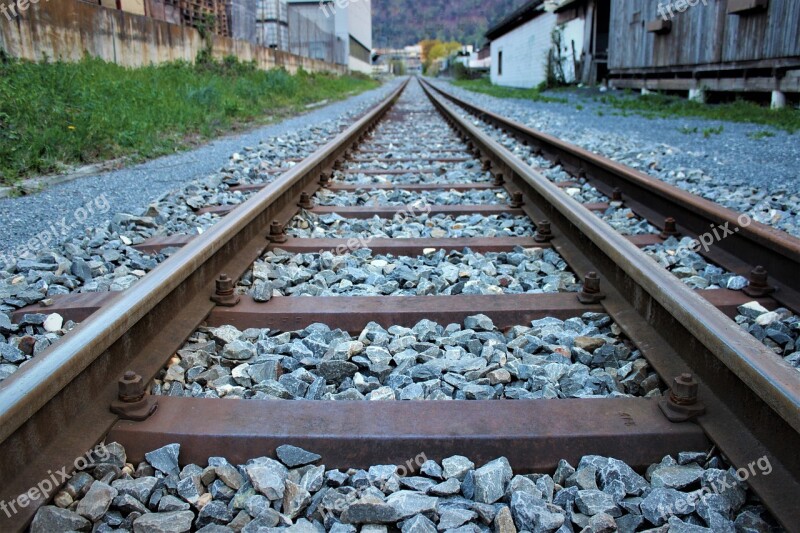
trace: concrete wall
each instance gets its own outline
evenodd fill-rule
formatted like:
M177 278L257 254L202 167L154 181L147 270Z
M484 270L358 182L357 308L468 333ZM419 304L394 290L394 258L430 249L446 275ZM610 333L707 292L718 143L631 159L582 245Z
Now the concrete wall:
M520 88L533 88L546 80L547 55L551 47L551 34L556 22L557 17L552 13L544 13L525 24L498 38L491 43L492 64L491 69L491 80L493 84L504 86ZM499 56L501 52L503 56L502 65L502 74L499 73Z
M73 0L60 0L34 4L17 19L8 20L0 16L0 47L14 57L38 61L45 58L77 61L87 54L127 67L137 67L177 60L192 61L203 47L202 39L196 29ZM292 73L301 67L310 72L329 72L346 73L346 67L314 60L224 37L214 36L213 53L218 59L233 54L243 61L255 61L262 70L282 66Z

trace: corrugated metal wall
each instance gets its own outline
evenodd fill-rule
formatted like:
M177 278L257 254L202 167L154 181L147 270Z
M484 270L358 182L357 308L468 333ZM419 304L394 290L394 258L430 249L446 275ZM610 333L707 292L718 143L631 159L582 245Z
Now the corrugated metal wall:
M657 35L646 31L647 23L659 17L658 6L668 4L670 0L611 0L611 24L609 54L609 66L610 70L699 65L743 61L800 57L800 0L770 0L768 11L741 15L727 14L727 0L702 0L682 13L673 10L672 28L669 34Z

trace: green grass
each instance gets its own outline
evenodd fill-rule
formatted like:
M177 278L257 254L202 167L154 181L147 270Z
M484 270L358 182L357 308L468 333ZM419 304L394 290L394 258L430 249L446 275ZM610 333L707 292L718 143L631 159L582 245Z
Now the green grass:
M562 103L567 103L566 99L547 96L544 96L539 89L522 89L503 87L494 85L487 79L484 78L476 80L458 80L451 82L457 86L475 92L481 93L500 98L514 98L530 100L539 102Z
M800 112L790 107L779 110L773 110L755 103L739 100L731 103L717 104L704 104L687 100L683 98L657 94L620 97L613 95L603 95L595 100L610 106L624 113L633 112L650 118L691 117L723 121L758 124L769 126L792 133L800 130ZM704 130L704 135L709 136L720 132L711 131L706 135Z
M0 55L0 183L13 184L21 178L64 170L65 166L102 161L125 156L141 159L167 154L248 124L263 124L280 116L301 111L310 103L341 98L376 87L378 83L366 78L300 72L293 76L282 70L263 71L234 59L197 65L180 62L129 70L97 59L87 58L77 63L34 63L9 60Z
M751 139L758 140L774 137L775 133L771 131L767 130L760 130L758 131L749 133L748 135Z

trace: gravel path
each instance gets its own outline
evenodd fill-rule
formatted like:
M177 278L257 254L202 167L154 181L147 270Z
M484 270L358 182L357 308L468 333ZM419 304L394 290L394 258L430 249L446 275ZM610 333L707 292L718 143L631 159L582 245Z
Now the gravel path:
M240 151L244 146L255 146L268 137L280 136L310 125L333 120L381 97L396 87L399 80L382 87L281 122L244 133L221 138L199 148L164 157L117 171L108 172L62 184L30 196L0 200L0 225L3 229L3 238L0 244L0 253L11 255L18 246L23 245L38 234L54 226L61 232L63 219L70 228L64 237L75 237L83 234L85 229L101 224L112 214L140 209L164 194L194 179L217 172L227 163L232 153ZM80 210L88 204L94 207L86 218Z
M692 118L648 118L631 113L624 116L617 110L592 98L603 96L595 91L578 89L554 95L569 99L569 104L536 102L518 99L501 99L465 90L437 80L437 85L469 101L512 119L628 165L655 177L738 211L747 212L757 220L782 229L800 237L800 136L760 125L714 121ZM705 128L723 128L721 133L704 137L702 132ZM763 139L753 139L752 134L769 130L774 136ZM696 128L699 133L681 133ZM612 93L621 98L622 93Z
M278 446L271 457L252 458L242 465L234 465L222 457L209 458L206 465L181 462L181 445L173 443L145 454L146 460L137 465L129 464L124 447L112 442L95 448L90 466L70 480L66 489L56 495L54 505L42 507L33 521L31 533L77 530L84 531L184 532L188 531L249 533L283 531L291 533L385 533L398 530L403 533L566 532L581 531L602 533L644 531L700 532L771 531L775 528L768 513L740 479L771 474L772 466L765 456L741 474L717 455L703 451L678 453L648 467L643 476L618 459L595 455L583 456L574 466L562 459L554 472L516 475L505 456L480 465L461 455L432 460L423 451L400 464L373 465L366 469L328 470L317 453L290 445Z

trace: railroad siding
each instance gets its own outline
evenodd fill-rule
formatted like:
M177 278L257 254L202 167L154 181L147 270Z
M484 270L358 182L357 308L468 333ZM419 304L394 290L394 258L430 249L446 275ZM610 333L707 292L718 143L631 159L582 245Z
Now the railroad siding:
M45 58L78 61L86 54L127 67L137 67L177 60L192 61L204 45L199 33L195 28L171 24L151 18L77 1L42 2L32 6L18 18L10 20L0 15L0 47L12 56L28 60L39 61ZM329 72L346 73L346 67L270 49L247 42L215 35L213 43L213 55L220 59L228 55L235 55L243 61L254 61L263 69L283 67L292 73L302 68L310 72Z

